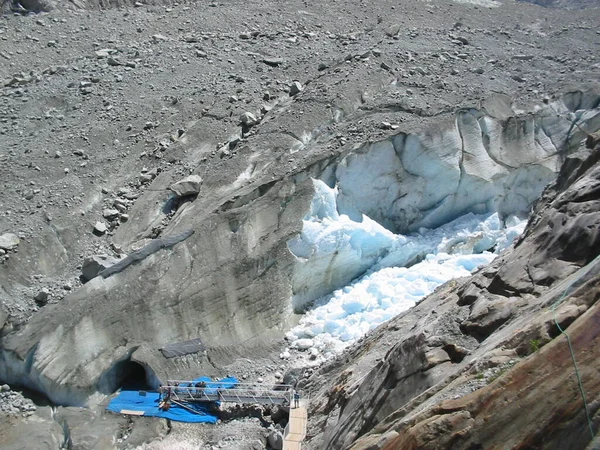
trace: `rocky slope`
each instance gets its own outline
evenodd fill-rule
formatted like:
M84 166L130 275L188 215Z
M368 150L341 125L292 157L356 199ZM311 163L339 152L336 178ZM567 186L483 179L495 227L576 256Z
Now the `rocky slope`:
M374 263L363 255L341 258L337 249L317 260L293 253L288 243L300 234L315 192L312 177L339 188L339 210L357 220L365 213L393 231L407 232L440 225L468 211L524 215L587 133L600 129L600 91L597 84L598 11L561 12L510 2L485 6L453 2L362 4L341 1L329 4L253 2L153 5L90 12L57 3L50 14L3 16L0 22L1 94L0 115L2 200L0 270L0 380L43 391L55 404L82 406L98 403L133 377L152 387L169 377L275 372L283 334L296 322L304 305L361 275ZM490 331L480 321L486 310L499 311L491 326L515 313L512 303L485 304L472 292L473 312L458 308L465 319L465 341L449 355L469 350ZM496 296L542 295L513 273L500 272L491 291ZM357 425L346 425L343 415L337 432L358 438L391 412L385 409ZM201 343L192 354L165 358L164 348L200 338ZM532 270L536 287L565 271ZM366 360L380 356L393 333ZM324 438L333 445L347 445L334 435ZM127 427L111 422L111 431ZM248 22L240 24L240 10Z

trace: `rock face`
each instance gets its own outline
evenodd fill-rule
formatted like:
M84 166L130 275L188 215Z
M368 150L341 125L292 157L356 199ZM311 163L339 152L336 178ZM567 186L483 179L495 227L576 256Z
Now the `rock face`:
M356 222L363 222L363 214L394 232L407 233L424 228L436 228L466 213L482 214L496 212L503 218L514 214L525 218L547 184L553 180L569 149L580 142L586 135L580 131L569 138L571 125L555 113L566 115L574 104L591 107L597 104L598 97L577 94L567 96L538 113L522 117L504 117L499 104L506 108L506 99L492 98L483 105L504 119L496 118L484 110L465 110L457 112L453 126L433 126L421 133L395 135L386 140L360 146L334 159L324 170L322 178L328 185L337 189L336 199L325 199L332 194L317 186L310 212L305 217L305 228L311 231L316 223L334 219L344 213ZM290 251L297 257L293 273L293 305L297 309L345 285L385 258L392 258L386 245L360 245L360 236L353 235L345 246L335 246L327 242L321 245L325 250L316 251L307 232L289 243ZM600 126L599 109L593 108L586 115L590 129ZM410 264L410 260L394 260L394 265Z
M592 439L574 371L571 353L561 329L569 334L587 397L588 412L594 428L599 412L600 385L595 374L599 367L591 349L598 345L600 334L594 325L600 318L599 292L600 288L599 234L600 216L600 147L593 150L582 150L566 158L557 180L545 190L531 217L524 235L514 248L472 277L454 286L449 285L425 299L416 307L366 336L358 345L311 377L305 386L317 400L312 410L312 446L331 449L419 449L527 447L560 448L585 448Z

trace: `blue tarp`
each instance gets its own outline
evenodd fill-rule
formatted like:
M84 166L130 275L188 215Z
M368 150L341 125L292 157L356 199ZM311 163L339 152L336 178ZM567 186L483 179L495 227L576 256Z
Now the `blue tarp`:
M219 417L209 414L210 404L186 404L186 406L196 412L193 412L172 403L168 411L159 410L159 396L158 392L147 391L144 396L137 391L122 391L113 399L109 403L106 409L113 412L120 413L123 411L128 411L143 412L142 416L156 417L168 419L181 422L198 423L216 423ZM204 381L204 382L211 383L210 387L215 389L222 388L229 388L234 387L239 381L233 377L227 378L214 382L208 377L201 377L193 380L193 384ZM186 387L185 383L179 386Z

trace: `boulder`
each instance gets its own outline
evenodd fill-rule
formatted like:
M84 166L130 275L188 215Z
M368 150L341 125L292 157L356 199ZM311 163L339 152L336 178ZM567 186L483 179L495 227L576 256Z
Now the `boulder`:
M12 250L17 247L20 241L18 237L15 234L11 233L6 233L2 235L0 235L0 249L8 250Z
M88 281L98 276L101 272L107 268L112 266L118 262L119 262L119 259L113 258L106 255L95 255L85 259L82 265L82 277L84 281Z
M282 450L283 446L283 436L281 432L275 429L269 433L269 434L267 438L267 442L270 448L274 450Z
M105 222L99 221L94 225L93 231L95 233L93 234L102 235L108 230L108 228Z
M198 175L191 175L175 183L170 186L170 190L175 193L179 197L183 197L198 194L202 183L202 178Z
M271 409L271 419L274 423L279 424L283 426L287 423L289 415L289 407L285 407L276 405Z
M285 373L283 377L282 384L287 385L295 386L297 384L298 380L302 378L304 370L303 368L294 368L289 370Z
M249 112L244 112L240 117L240 122L244 125L248 127L250 127L256 125L259 121L258 119L253 113Z
M41 306L45 305L48 301L48 300L50 293L48 289L47 288L43 288L34 296L34 300L37 304Z
M103 210L103 217L109 220L112 220L118 217L119 215L119 211L116 209L110 209L108 208Z
M290 96L292 96L296 95L302 91L304 89L303 88L300 82L296 81L294 81L290 86Z
M284 62L283 58L277 57L267 57L263 59L263 61L264 63L270 66L276 67L283 63Z

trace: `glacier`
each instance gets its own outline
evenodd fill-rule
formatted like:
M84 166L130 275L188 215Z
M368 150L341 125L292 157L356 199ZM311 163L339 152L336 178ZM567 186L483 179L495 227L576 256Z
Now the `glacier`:
M375 327L410 308L442 284L452 279L467 276L481 266L488 264L523 232L527 221L512 215L501 221L498 213L479 214L469 213L435 229L422 228L409 235L395 234L364 214L358 222L338 212L337 201L338 191L320 180L313 180L315 192L310 209L304 220L302 233L287 243L289 248L299 261L294 275L297 286L322 285L315 290L325 290L336 276L340 280L353 277L344 287L323 295L312 303L299 290L292 303L296 312L305 312L298 325L286 334L286 339L291 342L291 348L302 350L311 349L313 355L328 358L338 353ZM282 355L289 355L287 349Z

